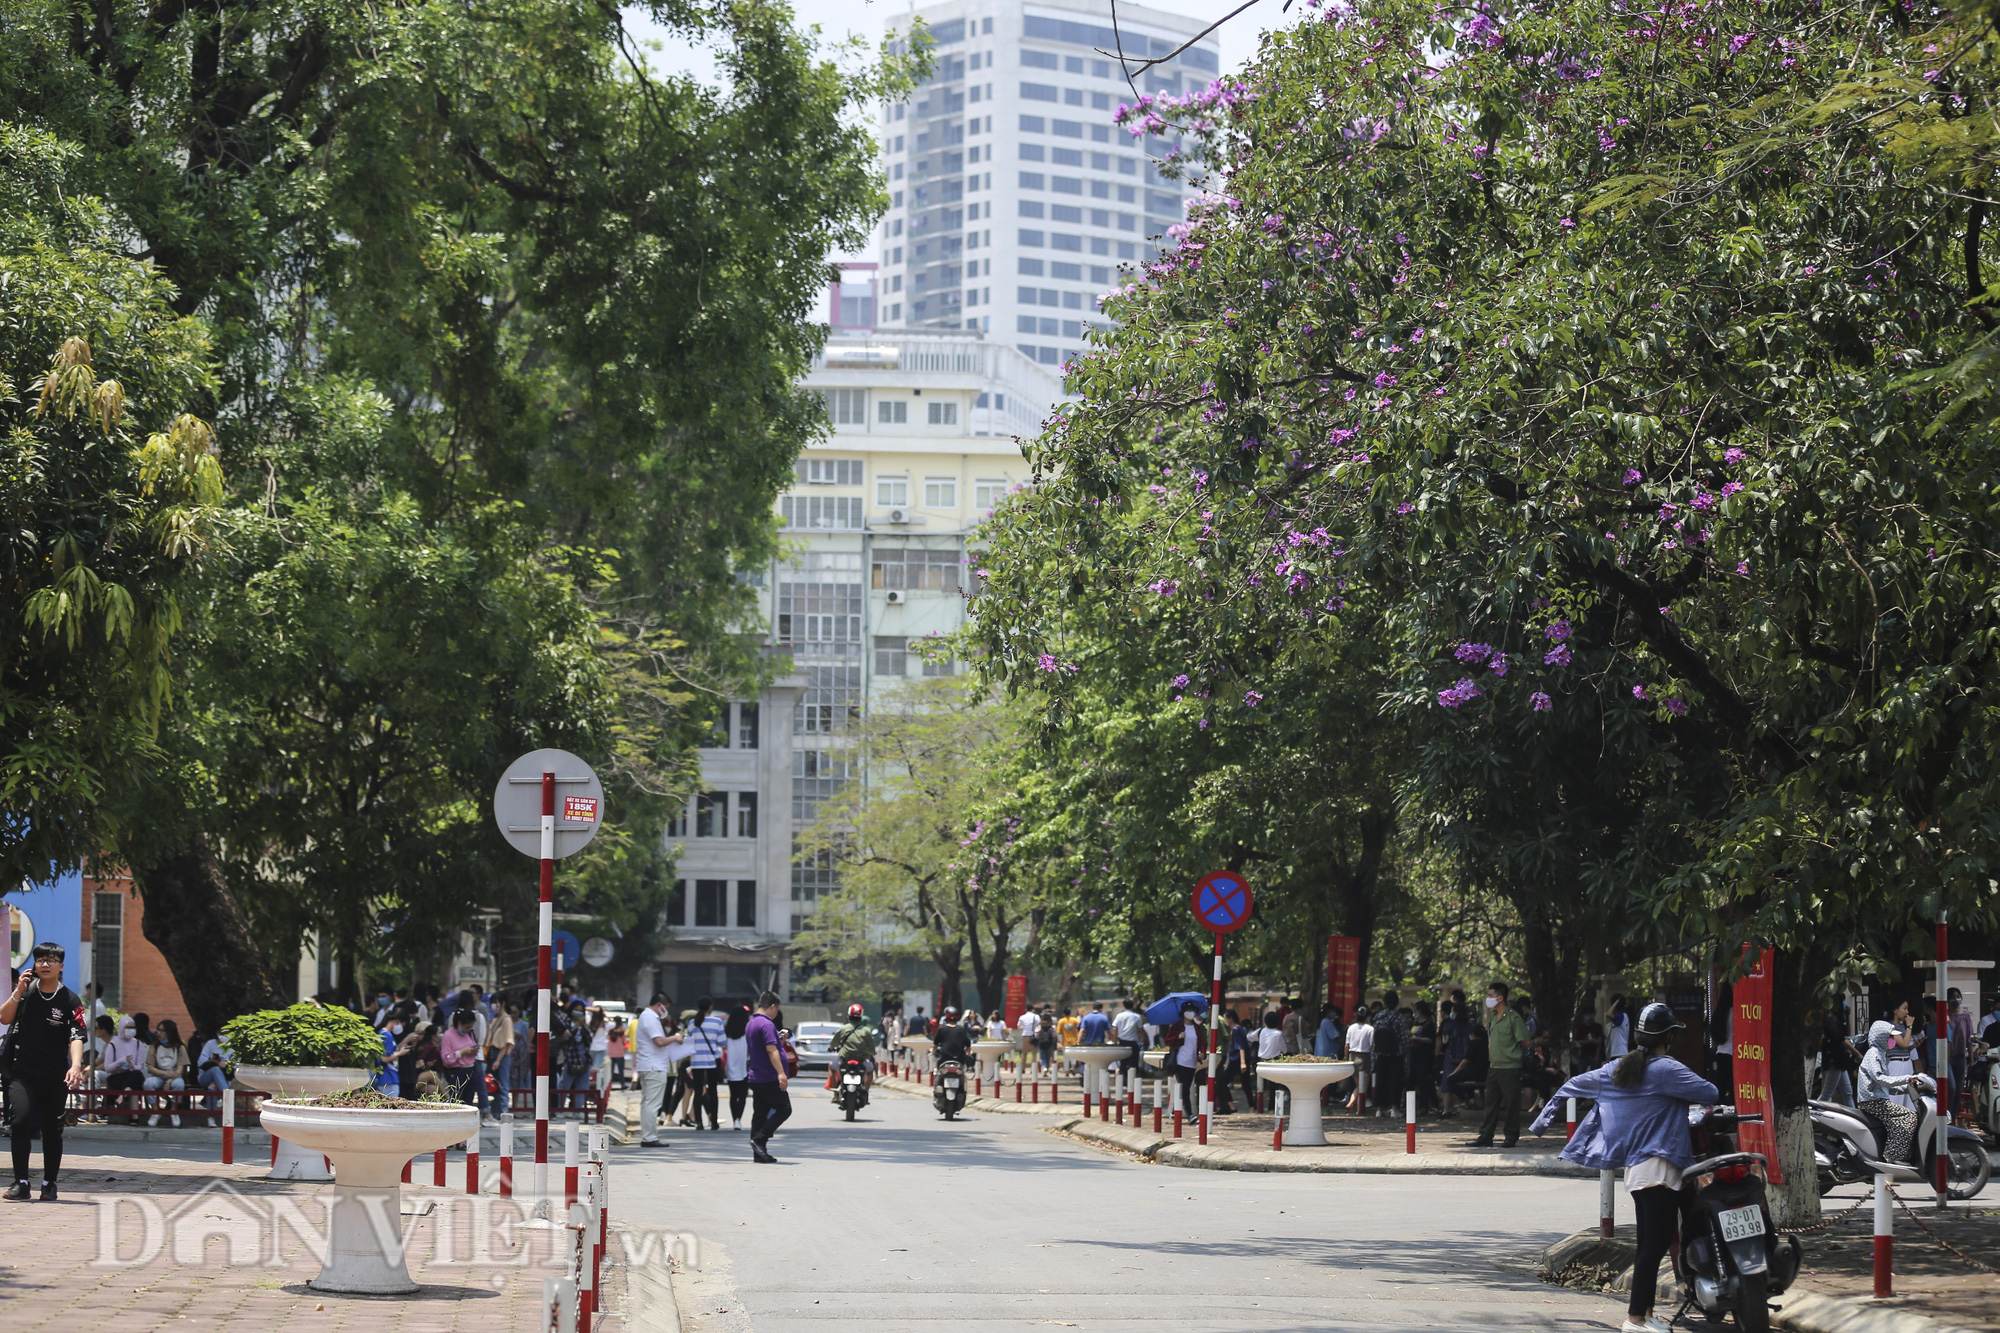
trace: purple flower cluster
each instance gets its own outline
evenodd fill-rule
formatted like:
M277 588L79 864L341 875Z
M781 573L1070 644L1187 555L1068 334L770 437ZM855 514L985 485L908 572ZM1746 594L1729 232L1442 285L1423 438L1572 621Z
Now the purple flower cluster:
M1176 582L1166 579L1162 579L1148 586L1149 590L1162 597L1171 597L1179 590Z
M1568 666L1571 662L1571 649L1567 643L1559 643L1544 656L1544 665L1555 666Z
M1488 644L1467 642L1459 645L1454 655L1459 662L1468 665L1477 665L1484 664L1495 655L1496 650Z
M1265 698L1262 694L1254 690L1247 690L1244 697L1244 706L1248 708L1254 708Z
M1565 620L1558 620L1546 627L1544 633L1550 639L1558 643L1567 641L1572 633L1572 624Z
M1482 692L1470 678L1461 678L1455 685L1438 693L1437 697L1439 705L1446 708L1456 708L1480 696Z
M1637 468L1628 468L1623 475L1623 485L1630 486L1638 484L1643 479L1642 474Z
M1534 711L1539 712L1551 711L1552 706L1551 696L1544 692L1536 691L1531 694L1530 699Z

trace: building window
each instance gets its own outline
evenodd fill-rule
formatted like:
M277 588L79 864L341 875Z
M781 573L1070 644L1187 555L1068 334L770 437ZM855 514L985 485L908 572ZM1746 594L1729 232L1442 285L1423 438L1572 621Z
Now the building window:
M1009 483L1003 479L980 479L975 481L975 507L982 512L991 512L1006 494Z
M1041 162L1045 160L1045 151L1042 145L1030 143L1020 143L1019 148L1019 155L1021 160Z
M1081 281L1081 268L1079 264L1060 261L1052 261L1050 267L1050 276L1058 280Z
M957 507L956 492L957 478L932 476L925 479L925 507L933 509L952 509Z
M1022 132L1033 133L1044 133L1046 128L1045 120L1041 117L1029 115L1022 115L1019 119L1019 127Z
M1039 68L1054 70L1058 68L1058 57L1053 53L1023 49L1021 53L1021 62L1024 67Z
M1083 162L1081 150L1055 147L1052 152L1051 160L1056 164L1077 167L1081 167Z
M1082 209L1075 205L1058 205L1051 205L1049 217L1054 221L1080 225L1082 221Z
M907 675L907 636L874 636L875 659L874 670L878 676L901 677ZM880 569L877 565L878 585Z
M758 835L758 792L737 792L736 797L736 837L755 839Z
M873 556L872 583L873 588L955 592L959 590L963 558L956 549L942 549L878 547ZM953 485L955 490L955 479L948 479Z
M805 670L810 682L795 713L795 734L828 735L860 717L860 667L855 667L833 666L812 667Z
M876 502L879 507L902 507L908 505L908 478L904 476L878 476L876 480Z
M718 715L711 720L709 731L702 744L702 748L727 749L729 739L729 725L728 706L725 702L720 708Z
M796 903L810 903L835 891L839 886L831 849L823 848L801 859L799 847L795 841L793 848L794 861L791 871L791 900Z
M924 660L922 674L926 677L949 677L955 675L955 662L952 658L939 656L937 657L928 657Z
M789 528L858 531L863 528L865 517L863 500L859 497L821 496L787 496L780 498L780 513L783 524Z
M780 642L795 645L794 657L809 656L858 657L860 641L861 591L857 554L853 581L780 581L778 598L777 637Z
M1020 189L1042 190L1045 185L1045 177L1040 173L1023 171L1018 173L1018 181Z
M953 402L944 402L934 401L928 404L928 425L955 425L957 421L957 404Z
M853 774L853 764L843 753L829 750L795 749L793 753L793 818L796 823L810 823L818 817L820 804L833 798Z
M865 425L867 419L865 413L866 389L833 389L822 391L831 417L836 425ZM845 324L856 325L865 322L858 318L842 320ZM815 464L824 461L831 465L831 460L812 460ZM843 298L844 302L856 298Z
M122 1003L122 932L124 899L122 894L114 892L97 892L92 895L92 964L93 980L102 988L100 997L108 1007L119 1008Z
M754 928L757 924L757 883L753 880L738 880L737 885L737 908L735 924L740 928Z
M795 464L795 476L798 482L813 485L859 486L863 484L863 461L858 459L813 459L799 459ZM827 392L855 396L851 402L854 412L852 418L837 416L836 420L846 424L865 424L865 390L839 390Z
M699 838L720 837L726 836L727 808L727 794L723 792L706 792L698 794L696 803L695 836Z
M1028 218L1042 218L1045 214L1044 206L1041 202L1029 200L1020 200L1018 204L1019 215Z
M904 400L886 400L878 402L877 422L881 424L906 424L908 417L908 402Z
M1059 97L1059 89L1052 85L1044 85L1024 81L1020 85L1020 97L1024 100L1032 100L1056 103Z
M678 879L670 893L666 911L667 924L674 926L686 925L686 897L687 881Z
M688 833L688 801L683 800L669 814L666 837L670 839L684 839Z
M760 705L756 703L741 703L736 705L738 721L737 734L737 744L740 749L753 750L759 748L759 737Z
M697 927L724 927L727 923L727 906L728 880L697 879L695 883L695 920L693 924Z
M1044 246L1044 234L1041 230L1019 229L1018 234L1018 242L1021 246L1039 248Z

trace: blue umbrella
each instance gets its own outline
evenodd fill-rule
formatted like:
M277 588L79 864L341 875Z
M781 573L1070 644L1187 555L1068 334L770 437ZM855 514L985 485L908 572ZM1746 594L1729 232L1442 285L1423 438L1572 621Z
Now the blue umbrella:
M1194 992L1179 992L1170 994L1152 1003L1145 1012L1146 1023L1158 1026L1165 1026L1179 1021L1182 1006L1191 1004L1199 1013L1206 1014L1209 1006L1207 996Z

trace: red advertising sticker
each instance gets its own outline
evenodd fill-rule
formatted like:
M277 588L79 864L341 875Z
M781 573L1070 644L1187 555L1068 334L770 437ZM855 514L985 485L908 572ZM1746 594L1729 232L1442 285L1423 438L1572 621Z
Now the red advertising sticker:
M1764 1154L1771 1183L1784 1183L1775 1137L1775 1113L1770 1082L1770 1046L1772 1022L1773 952L1750 945L1745 947L1746 971L1733 987L1734 1009L1731 1035L1733 1046L1734 1103L1739 1114L1761 1114L1764 1118L1761 1123L1741 1125L1737 1136L1741 1151ZM1728 1098L1730 1089L1721 1090Z
M576 796L568 796L564 798L563 821L567 823L596 824L598 817L599 798Z

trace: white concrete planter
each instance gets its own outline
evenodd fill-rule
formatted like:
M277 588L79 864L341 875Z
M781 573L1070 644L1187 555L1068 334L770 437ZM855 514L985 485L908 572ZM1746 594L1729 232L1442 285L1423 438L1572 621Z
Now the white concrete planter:
M1108 1095L1110 1076L1107 1067L1130 1056L1129 1048L1123 1045L1097 1044L1069 1046L1063 1054L1087 1067L1083 1081L1083 1090L1086 1095L1094 1093L1101 1098Z
M1321 1146L1326 1143L1321 1106L1321 1092L1327 1085L1351 1077L1356 1066L1346 1061L1292 1063L1271 1060L1258 1062L1256 1073L1260 1078L1284 1086L1288 1092L1283 1143L1296 1146Z
M321 1273L309 1285L321 1291L368 1294L405 1294L419 1289L409 1276L403 1253L400 1211L400 1185L403 1168L413 1157L464 1141L478 1129L478 1111L471 1105L449 1105L416 1109L346 1108L265 1103L263 1123L287 1141L333 1160L336 1182L327 1253Z
M919 1072L927 1070L931 1067L931 1052L934 1046L933 1038L921 1036L909 1036L901 1039L901 1044L916 1054L916 1067Z
M990 1083L997 1083L999 1076L998 1062L1001 1056L1016 1049L1016 1043L1008 1040L981 1039L971 1043L971 1050L978 1063L980 1075Z
M369 1071L361 1068L313 1066L268 1066L238 1063L235 1078L239 1086L279 1097L309 1100L365 1086L372 1080ZM268 1178L324 1181L332 1178L319 1151L309 1152L282 1135Z

